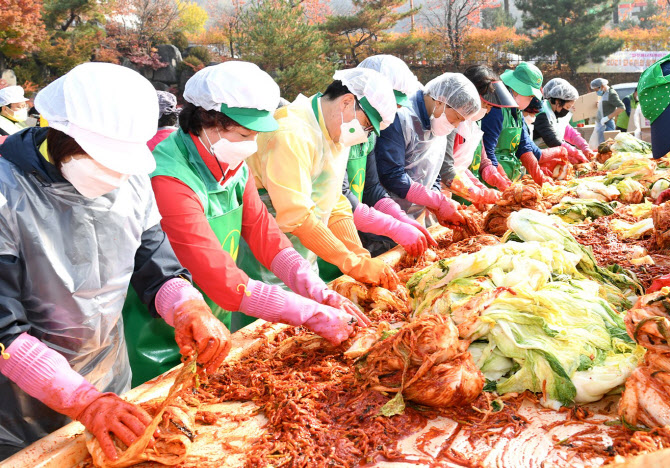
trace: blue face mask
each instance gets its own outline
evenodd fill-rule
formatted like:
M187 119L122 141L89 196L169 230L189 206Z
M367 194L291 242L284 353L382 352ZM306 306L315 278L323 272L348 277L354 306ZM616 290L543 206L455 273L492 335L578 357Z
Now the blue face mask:
M601 96L605 93L604 92L603 90L599 90L598 92L597 90L597 95L600 96Z

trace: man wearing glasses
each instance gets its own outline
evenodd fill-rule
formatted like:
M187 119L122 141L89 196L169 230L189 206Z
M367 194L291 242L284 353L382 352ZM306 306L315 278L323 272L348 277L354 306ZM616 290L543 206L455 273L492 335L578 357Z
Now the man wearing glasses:
M350 147L366 142L371 132L378 134L393 122L396 112L396 101L391 85L381 74L373 70L356 68L338 71L323 95L319 93L309 98L301 95L291 104L276 111L275 118L279 124L279 130L258 136L258 152L247 160L262 199L276 218L279 226L288 236L297 251L310 261L317 272L317 257L338 267L343 273L363 282L395 289L397 278L392 269L380 260L371 258L370 253L362 246L353 220L352 207L342 191ZM252 259L251 253L242 244L237 264L251 277L269 283L280 284L272 274Z
M0 90L0 137L11 135L27 127L25 123L28 117L28 105L27 100L24 95L24 89L20 86L8 86Z

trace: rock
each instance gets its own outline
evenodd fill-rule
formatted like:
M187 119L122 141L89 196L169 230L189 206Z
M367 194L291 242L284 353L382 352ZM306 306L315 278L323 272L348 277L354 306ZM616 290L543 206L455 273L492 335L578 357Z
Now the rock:
M165 44L157 46L157 52L162 63L167 63L167 66L154 71L152 80L170 84L178 82L179 76L178 78L177 68L178 64L182 62L182 56L178 48L170 44Z
M169 90L169 86L167 84L157 81L152 81L152 84L156 90L161 91L167 91Z
M7 86L13 86L17 85L17 79L15 74L13 70L9 69L6 69L1 71L0 76L0 80L4 80L5 81Z
M179 76L179 92L182 93L184 92L186 82L192 77L195 73L196 72L189 68L187 69L182 70Z

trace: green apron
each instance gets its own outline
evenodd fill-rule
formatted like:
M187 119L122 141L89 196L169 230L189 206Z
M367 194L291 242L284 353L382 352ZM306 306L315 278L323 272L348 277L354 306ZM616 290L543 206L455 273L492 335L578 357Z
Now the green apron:
M507 175L513 182L517 180L523 175L522 164L516 153L519 145L522 132L522 126L523 120L521 112L515 108L502 108L503 120L502 130L499 136L495 152L497 160L501 164Z
M243 195L248 177L248 167L245 165L222 186L214 178L198 154L197 149L190 137L180 130L175 132L154 150L158 166L152 176L168 176L176 178L188 185L198 196L204 207L209 224L224 250L236 260L239 249L243 208ZM174 338L174 329L162 320L154 319L131 286L123 309L124 325L132 374L132 383L133 387L146 381L172 368L180 362L180 354ZM256 320L241 313L226 311L215 303L203 293L204 298L215 316L225 324L231 331L235 331Z

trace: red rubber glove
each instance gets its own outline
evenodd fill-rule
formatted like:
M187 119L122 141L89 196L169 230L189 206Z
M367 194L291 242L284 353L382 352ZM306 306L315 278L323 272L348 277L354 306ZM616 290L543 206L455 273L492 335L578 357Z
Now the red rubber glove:
M428 244L434 246L438 246L437 242L423 225L407 215L397 203L388 197L384 197L375 204L374 208L377 210L389 215L402 222L410 225L421 231L426 239Z
M511 186L512 182L509 178L505 171L503 166L500 163L496 168L497 171L499 175L505 179Z
M406 199L413 203L427 207L437 215L440 224L460 224L464 223L464 219L458 211L459 204L450 199L440 192L430 190L419 183L413 182L407 194Z
M501 176L495 166L486 166L482 171L482 177L484 181L488 184L497 188L498 190L503 191L508 188L511 184L510 180ZM498 168L502 168L499 165Z
M484 204L484 205L496 203L500 198L500 192L492 189L484 188L483 189L475 186L473 186L468 189L468 194L467 199L471 202L475 204Z
M202 299L192 299L175 306L174 315L175 339L180 349L181 356L189 356L197 351L197 362L199 366L204 367L207 373L214 373L225 359L231 349L230 334L227 328L212 313L206 302Z
M545 169L548 170L548 175L551 176L557 166L567 166L569 163L567 150L564 147L561 146L542 150L542 155L539 161L540 168L546 173Z
M394 241L402 246L411 257L419 257L427 248L428 244L426 239L422 232L412 225L402 222L391 216L369 207L363 203L359 203L353 213L354 223L359 231L390 237Z
M537 160L532 152L527 152L520 156L520 160L528 173L539 186L545 183L551 183L551 179L544 175L539 165Z
M581 164L589 162L589 161L580 150L569 144L564 142L561 146L566 149L568 156L568 161L574 165Z
M142 435L151 421L151 417L143 410L111 393L102 393L71 368L65 357L30 335L23 333L6 349L5 358L0 357L0 372L25 392L54 410L82 423L98 440L105 455L114 461L118 456L110 435L118 437L125 445L129 446Z

